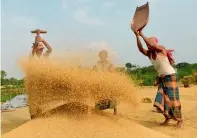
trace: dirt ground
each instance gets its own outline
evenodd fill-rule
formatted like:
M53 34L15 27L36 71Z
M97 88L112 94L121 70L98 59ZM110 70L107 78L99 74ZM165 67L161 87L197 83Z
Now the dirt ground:
M88 117L79 120L62 116L55 116L47 118L40 118L33 120L29 121L30 119L28 111L28 108L19 109L15 111L9 112L2 112L2 123L2 133L3 137L7 138L16 137L29 137L27 138L34 137L55 137L92 137L126 137L124 138L133 137L166 137L183 138L187 137L192 138L197 138L197 86L193 86L189 88L180 87L180 95L182 106L182 112L184 121L184 125L182 129L176 129L174 126L177 122L171 121L168 126L161 126L158 124L165 120L161 114L154 112L153 103L141 103L139 107L135 110L134 107L129 107L125 104L120 104L118 108L118 116L113 116L110 110L103 112L99 114L93 114ZM140 99L147 97L153 101L156 93L157 88L140 88L137 93Z

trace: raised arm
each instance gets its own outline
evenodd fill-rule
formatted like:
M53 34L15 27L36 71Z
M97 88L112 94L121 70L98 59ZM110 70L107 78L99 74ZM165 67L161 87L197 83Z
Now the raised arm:
M148 51L145 49L143 47L139 37L139 32L137 31L133 32L135 33L137 41L137 45L140 52L146 56L148 56Z
M38 45L39 41L38 39L39 39L37 35L35 38L35 40L33 44L32 49L31 56L34 56L36 52L36 49Z
M151 44L148 39L142 32L143 31L139 31L139 35L142 37L145 42L147 46L151 45Z
M162 51L166 49L162 46L158 45L154 43L151 43L151 40L146 37L142 32L141 30L139 33L141 37L142 37L145 42L147 46L148 47L152 49L159 50L157 51Z
M36 47L41 40L41 37L37 35L35 38L35 40L34 45L35 43Z
M43 39L42 40L43 44L46 46L47 50L44 54L45 57L47 57L51 54L52 50L52 49L48 43Z

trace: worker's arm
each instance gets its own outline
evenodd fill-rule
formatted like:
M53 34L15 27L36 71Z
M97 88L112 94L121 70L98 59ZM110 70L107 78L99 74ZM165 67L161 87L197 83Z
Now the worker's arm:
M146 56L148 56L148 51L145 49L143 47L139 37L139 32L137 31L133 32L135 33L137 41L137 45L140 52Z
M155 45L151 44L150 40L142 33L142 31L139 32L139 33L141 37L142 37L145 42L148 48L149 47L152 49L154 49L158 51L163 51L164 49L165 48L159 45Z
M32 47L32 55L33 57L36 52L36 47L37 49L39 42L43 39L39 36L37 36L36 35L35 40Z
M36 36L35 39L34 45L35 47L38 46L39 42L43 39L39 36Z
M45 57L47 57L51 54L52 50L51 46L43 39L42 40L43 44L46 46L47 50L44 54Z

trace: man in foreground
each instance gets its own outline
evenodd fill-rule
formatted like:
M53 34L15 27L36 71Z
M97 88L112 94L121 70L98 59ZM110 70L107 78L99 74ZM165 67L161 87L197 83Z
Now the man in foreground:
M172 66L173 62L172 59L168 53L168 50L165 49L165 47L158 44L158 40L154 37L152 37L148 38L144 36L141 30L140 31L134 30L134 32L136 36L138 49L144 55L149 58L155 69L158 73L158 80L156 84L154 85L158 85L158 89L154 104L154 107L156 107L158 112L163 114L165 118L165 121L160 125L164 125L168 124L169 120L172 119L176 121L177 121L177 127L180 128L182 127L182 123L183 121L182 119L181 106L179 94L178 81L177 75L173 67ZM149 49L144 49L139 38L140 36L142 37L146 44L148 48Z

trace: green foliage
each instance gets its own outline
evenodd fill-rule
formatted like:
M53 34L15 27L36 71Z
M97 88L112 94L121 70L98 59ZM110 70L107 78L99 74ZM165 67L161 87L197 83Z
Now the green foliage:
M138 66L134 65L130 64L132 63L126 63L125 66L127 69L132 69L130 68L135 67L136 68Z
M155 80L157 76L157 72L155 70L153 66L141 67L141 68L139 67L133 70L131 70L130 65L130 63L127 63L126 65L127 69L126 69L125 73L131 77L129 78L132 78L136 84L147 86L151 86L153 85ZM184 76L189 76L193 75L194 72L197 72L197 63L191 64L184 62L173 66L173 67L177 69L177 72L179 80L182 81ZM121 72L125 71L122 68ZM195 81L191 82L192 83ZM135 67L137 67L136 65ZM194 78L196 77L192 77ZM192 79L194 80L196 79ZM133 65L132 66L133 68Z
M7 73L3 70L1 70L1 79L4 79L7 75Z
M141 83L145 86L149 86L154 84L155 79L157 75L157 74L153 66L150 66L146 67L138 68L135 70L131 71L132 76L133 75L139 80L144 81Z
M197 71L197 63L193 63L195 64L191 64L191 67L195 70Z
M178 71L178 75L179 79L181 79L185 76L187 76L192 75L192 74L195 69L194 67L193 69L193 64L186 63L184 62L185 63L180 63L176 65L177 71Z
M126 68L132 68L132 67L131 63L127 63L125 64Z
M25 89L23 88L9 87L3 87L5 88L1 89L1 102L7 102L5 101L9 100L18 95L23 94L25 93Z
M19 80L13 77L9 78L6 78L7 74L6 72L2 70L1 73L1 85L5 87L4 88L16 87L19 88L24 87L24 79L19 79Z
M10 100L19 94L15 93L15 94L7 95L2 95L1 98L1 102L7 102L5 101Z

